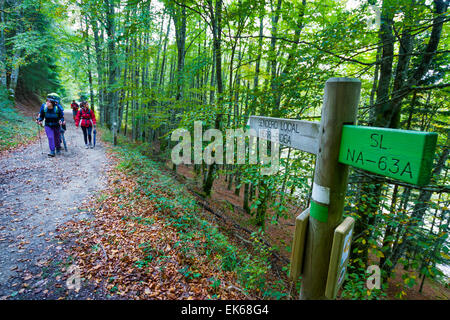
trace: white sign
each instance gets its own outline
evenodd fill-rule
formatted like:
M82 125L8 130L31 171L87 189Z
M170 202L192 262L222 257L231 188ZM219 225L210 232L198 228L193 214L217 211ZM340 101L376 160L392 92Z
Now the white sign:
M319 122L314 122L301 120L276 118L257 116L250 116L248 123L249 127L257 132L259 138L271 140L270 133L270 129L274 129L278 130L278 142L283 145L314 154L318 154L318 148Z

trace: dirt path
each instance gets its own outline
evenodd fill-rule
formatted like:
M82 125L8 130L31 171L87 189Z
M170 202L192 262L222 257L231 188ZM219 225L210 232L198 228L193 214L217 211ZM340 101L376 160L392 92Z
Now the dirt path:
M39 141L0 159L0 298L54 298L58 296L52 283L55 279L60 281L61 275L49 275L51 268L49 262L62 251L64 244L55 238L58 226L70 220L90 218L89 213L77 210L85 201L102 189L105 183L105 172L107 165L107 160L103 146L98 140L95 149L85 149L81 129L76 130L70 111L66 111L67 130L65 136L69 152L62 151L61 155L51 158L47 156L48 144L44 130L41 127L42 154Z

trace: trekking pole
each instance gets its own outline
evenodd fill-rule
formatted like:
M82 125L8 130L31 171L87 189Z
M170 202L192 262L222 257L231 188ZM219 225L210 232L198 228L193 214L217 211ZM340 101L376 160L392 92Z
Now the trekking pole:
M65 133L66 130L61 126L61 130L60 132L62 143L63 141L64 148L66 152L68 151L66 142L64 133Z
M38 128L38 132L39 140L40 144L41 154L44 154L42 144L40 132L40 126L37 122L36 124Z

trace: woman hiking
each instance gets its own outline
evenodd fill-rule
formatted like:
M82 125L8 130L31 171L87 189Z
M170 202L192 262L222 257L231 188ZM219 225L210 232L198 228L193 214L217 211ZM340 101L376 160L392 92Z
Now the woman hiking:
M90 109L88 103L84 101L80 103L80 109L77 114L75 121L76 128L78 129L79 125L81 126L83 133L84 140L86 149L91 148L92 150L93 146L91 141L92 139L92 127L96 128L96 121L94 112Z
M64 113L58 102L59 98L55 95L49 94L45 103L41 106L38 118L37 117L36 121L40 126L45 119L45 131L48 138L50 153L47 155L54 158L56 150L56 154L60 154L61 146L61 138L60 125L65 125L64 117Z

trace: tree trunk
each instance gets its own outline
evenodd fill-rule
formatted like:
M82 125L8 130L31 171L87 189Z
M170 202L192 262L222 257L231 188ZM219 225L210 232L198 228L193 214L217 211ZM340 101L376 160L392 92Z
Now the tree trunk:
M212 22L213 30L213 44L215 53L216 83L217 85L218 103L219 108L221 108L223 97L222 67L221 40L221 30L222 8L222 0L217 0L215 8L215 17ZM206 195L210 195L211 190L213 183L213 176L216 166L215 162L209 166L207 177L203 189ZM215 120L215 128L220 130L220 123L222 114L218 113Z
M6 54L5 37L4 30L5 29L1 28L0 33L0 84L5 88L7 88L7 71ZM4 11L5 5L5 0L0 0L0 17L1 21L0 21L2 25L5 25L5 15Z
M163 57L161 65L161 69L160 73L159 82L160 89L158 91L159 93L162 87L163 89L164 81L164 76L166 61L167 51L166 53L167 47L167 45L169 37L171 23L171 19L169 17L166 34L164 42Z
M250 214L249 197L250 186L249 183L245 183L244 186L244 194L243 207L244 211Z
M90 94L90 108L95 112L94 101L93 82L92 78L91 65L91 58L89 40L89 27L88 18L86 15L85 22L85 41L87 58L88 68L88 78Z
M108 37L108 57L109 65L108 88L108 103L110 108L111 116L111 122L108 124L113 127L114 145L118 144L117 143L117 134L118 112L118 92L113 89L115 85L118 72L118 66L116 53L115 48L115 43L116 39L115 28L116 21L115 20L115 13L114 0L106 0L104 1L107 11L106 30Z
M183 96L183 91L184 83L183 79L184 77L183 73L185 61L185 56L186 34L186 20L187 18L186 13L186 9L183 5L180 10L180 12L176 12L173 16L175 27L175 31L177 47L177 86L176 99L177 101L182 100Z
M13 96L14 98L19 75L20 65L20 59L22 55L23 49L18 49L14 43L13 52L14 52L11 67L10 81L9 86L10 92ZM23 15L21 7L17 3L17 18L19 22L22 19ZM23 26L20 22L17 28L16 33L19 34L23 32Z
M99 35L97 21L91 18L91 24L94 36L94 44L96 60L96 64L98 79L97 77L98 89L98 102L100 117L100 124L104 124L106 119L105 120L104 93L103 83L104 71L104 65L101 52Z

